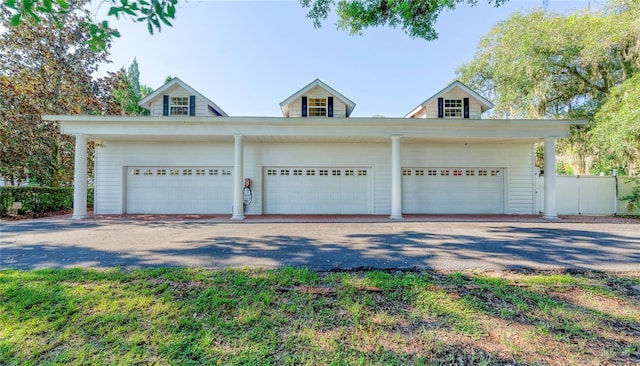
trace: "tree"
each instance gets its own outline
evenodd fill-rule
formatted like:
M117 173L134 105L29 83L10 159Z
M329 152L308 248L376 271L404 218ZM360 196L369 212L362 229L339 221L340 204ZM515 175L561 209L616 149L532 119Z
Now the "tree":
M171 26L171 21L175 16L177 0L108 0L104 2L110 4L108 15L118 18L128 16L135 22L146 22L148 30L151 34L162 29L162 25ZM61 21L68 12L72 11L71 1L63 0L2 0L2 9L10 14L10 25L17 26L25 19L30 22L39 22L46 18L55 23L58 27L62 27ZM106 50L113 37L119 37L119 32L109 27L108 21L100 21L92 17L90 13L85 13L83 19L86 26L84 30L86 37L86 41L94 51L101 50Z
M150 87L140 84L139 79L140 74L137 60L134 58L133 62L126 70L123 68L111 74L110 79L113 86L110 91L110 95L112 96L115 102L121 108L121 114L132 115L148 115L150 112L138 105L140 100L153 91Z
M475 5L478 0L338 0L336 5L336 0L299 0L303 7L309 9L307 17L312 19L315 27L320 27L323 21L325 21L334 6L338 18L337 27L343 30L347 30L352 34L361 34L364 28L386 26L396 27L401 26L404 31L413 38L420 38L430 41L438 38L438 34L435 28L435 22L442 11L455 9L458 4L463 3ZM490 4L501 5L509 0L486 0Z
M612 168L618 168L629 174L636 175L640 169L640 73L636 73L634 76L613 89L606 101L595 116L595 127L591 132L594 148L603 156L613 156L616 163Z
M98 96L102 83L93 80L91 75L107 57L106 51L94 52L87 44L88 35L85 20L89 13L83 7L89 0L81 0L68 3L62 16L43 16L38 23L24 22L17 26L9 26L13 16L5 9L0 9L0 24L8 29L0 36L0 120L2 124L2 156L0 160L0 172L8 181L16 183L27 178L35 178L40 183L54 187L68 184L72 181L74 140L70 137L61 135L57 123L42 120L42 114L81 114L111 112ZM54 4L53 8L59 13L62 7Z
M338 28L350 31L351 34L361 34L364 28L382 26L400 27L413 38L421 38L428 41L436 39L438 35L435 29L435 22L443 10L452 10L462 3L475 5L479 0L338 0L336 6L336 0L299 0L303 7L309 9L307 17L312 19L315 27L320 27L322 23L334 9L338 17ZM163 26L172 26L171 22L175 17L177 0L106 0L100 3L109 5L108 16L127 17L133 21L146 23L149 32L160 31ZM63 17L68 10L68 0L2 0L2 7L10 12L12 25L18 25L23 19L38 22L44 17L50 16L54 21ZM95 19L87 15L86 20L88 27L88 42L94 50L105 49L114 37L119 37L119 32L109 27L108 21ZM485 0L490 4L500 5L510 0Z
M493 116L506 116L520 118L579 118L591 121L587 126L574 127L571 138L558 142L559 156L567 160L575 174L586 174L597 155L591 148L588 131L594 125L593 118L614 87L624 82L638 70L639 45L640 39L637 6L626 7L621 0L615 10L598 13L580 12L566 16L542 11L517 14L493 27L489 34L481 40L473 60L457 70L459 79L494 101Z

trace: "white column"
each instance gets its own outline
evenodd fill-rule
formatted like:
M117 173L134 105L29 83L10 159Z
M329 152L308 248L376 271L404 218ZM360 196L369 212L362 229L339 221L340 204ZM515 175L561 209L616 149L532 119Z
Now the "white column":
M390 138L392 139L391 164L391 214L389 219L396 220L402 220L402 189L401 185L402 181L401 170L401 135L394 135Z
M544 148L544 213L543 218L551 220L558 220L557 211L557 201L556 178L555 137L550 137L545 139Z
M83 219L87 217L87 183L88 179L87 174L87 135L77 134L79 135L75 135L75 154L74 177L74 191L73 212L72 219Z
M239 134L234 134L234 168L233 191L233 209L232 220L241 220L245 219L244 213L243 196L243 135Z

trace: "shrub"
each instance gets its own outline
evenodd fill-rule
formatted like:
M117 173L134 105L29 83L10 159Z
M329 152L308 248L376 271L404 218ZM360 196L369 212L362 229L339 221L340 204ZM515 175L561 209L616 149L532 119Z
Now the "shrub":
M17 214L24 214L29 212L38 213L43 213L52 212L73 208L73 188L57 188L35 187L0 187L0 217L8 216L13 210L13 202L22 202L22 208L16 211ZM93 188L89 188L88 191L87 203L89 207L93 207L93 196L94 192Z
M620 201L627 201L627 209L631 211L640 206L640 179L635 178L633 182L635 185L632 189L630 194L626 196L619 198Z

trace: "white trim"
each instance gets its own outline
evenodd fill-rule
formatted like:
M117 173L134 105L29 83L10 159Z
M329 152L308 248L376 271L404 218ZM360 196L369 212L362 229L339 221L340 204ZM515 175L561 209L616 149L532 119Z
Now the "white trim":
M308 97L307 100L307 117L326 117L328 114L328 98L326 97ZM316 106L311 104L311 100L319 100L324 101L324 105ZM324 109L324 114L319 115L310 113L313 110L321 110Z
M546 137L544 144L544 213L543 218L550 220L558 220L557 211L557 189L555 151L555 137Z
M463 118L464 114L464 99L462 98L443 98L443 118ZM453 101L457 103L460 102L460 107L450 107L452 106L447 107L447 102L451 103ZM447 111L455 111L455 112L459 111L459 115L451 116L447 116Z
M210 106L219 112L222 116L227 117L228 115L219 107L213 102L181 80L177 77L175 77L139 101L138 105L143 108L150 110L152 101L163 94L166 90L177 84L191 94L203 100Z
M188 96L170 96L169 99L169 115L172 116L189 116L190 114L190 97ZM173 108L185 108L186 106L186 113L184 114L174 114L173 112ZM179 104L175 103L178 98L186 100L186 104Z
M319 79L316 79L310 83L280 103L281 109L285 117L289 116L291 103L313 88L317 86L324 89L332 96L336 98L346 105L346 117L349 117L356 104L326 84Z
M234 134L234 160L233 183L233 210L231 220L245 220L244 212L243 191L244 157L243 159L244 146L243 141L245 137L241 134Z
M420 104L403 117L406 118L411 118L432 101L445 94L449 91L456 87L461 88L464 92L468 94L476 100L481 104L481 113L494 107L494 104L482 96L459 81L455 79L455 81Z
M223 119L215 117L170 117L156 116L152 117L104 116L42 116L45 120L61 122L61 133L69 135L84 134L91 140L184 141L231 141L233 133L244 134L249 141L305 141L368 142L385 142L392 135L402 130L406 143L426 141L433 142L501 142L538 142L547 137L553 136L560 138L570 136L570 125L581 125L587 122L582 120L506 120L490 119L480 120L456 119L357 118L324 118L320 119L276 117L228 117Z
M75 134L74 179L74 193L73 212L72 219L83 219L87 217L87 188L88 184L87 179L87 136L83 134Z
M402 135L392 135L391 138L392 141L391 148L391 213L389 219L394 220L403 220L402 211L402 178L401 155L401 143Z

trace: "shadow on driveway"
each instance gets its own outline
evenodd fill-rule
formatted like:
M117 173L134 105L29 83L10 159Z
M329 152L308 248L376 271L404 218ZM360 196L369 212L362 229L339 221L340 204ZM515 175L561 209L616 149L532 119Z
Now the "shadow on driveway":
M167 267L182 266L211 268L246 267L278 268L284 266L308 267L317 270L368 268L404 268L454 270L531 268L544 269L588 269L618 271L640 271L640 236L636 230L627 226L533 223L393 223L256 224L244 225L219 223L153 222L120 223L114 222L74 222L68 221L40 225L20 224L22 230L3 226L0 268L32 269L51 268Z

